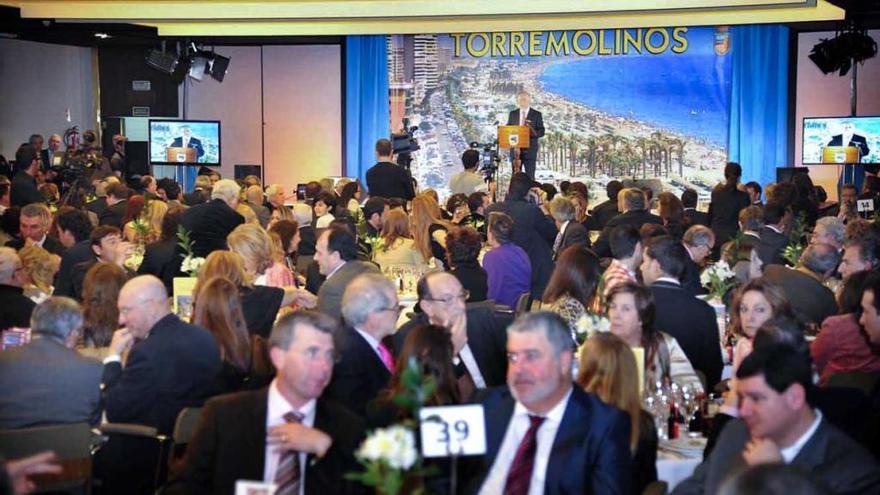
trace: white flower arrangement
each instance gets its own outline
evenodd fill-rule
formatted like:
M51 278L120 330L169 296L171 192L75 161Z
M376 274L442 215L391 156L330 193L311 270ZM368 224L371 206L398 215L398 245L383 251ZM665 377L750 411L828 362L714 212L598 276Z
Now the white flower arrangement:
M604 316L587 312L580 317L576 323L576 340L579 345L595 333L606 332L610 332L610 321Z
M205 258L189 255L185 256L181 265L181 271L188 273L189 275L193 277L197 276L200 269L205 262Z
M721 260L706 268L700 276L700 281L702 286L709 290L710 295L710 299L716 299L721 300L724 296L736 283L736 275L725 260Z
M139 252L136 250L125 259L123 263L126 268L132 271L137 271L142 263L144 258L143 253Z
M376 430L368 436L356 453L356 457L365 461L387 463L391 468L399 470L408 470L418 461L418 452L416 448L415 435L411 429L398 425L390 427Z

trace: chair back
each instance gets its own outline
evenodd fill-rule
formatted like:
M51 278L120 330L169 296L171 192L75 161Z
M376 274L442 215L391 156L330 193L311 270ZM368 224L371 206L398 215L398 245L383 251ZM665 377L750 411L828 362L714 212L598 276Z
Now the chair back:
M827 387L851 388L859 390L867 396L871 396L880 381L880 373L870 373L855 371L847 372L832 374L828 379L825 385Z
M516 316L519 316L524 313L529 311L531 307L532 303L532 298L530 293L523 293L518 297L515 309Z
M194 433L200 419L202 411L202 407L188 407L181 410L176 419L172 436L173 444L175 445L188 444Z
M668 486L667 482L658 480L650 483L647 485L641 495L666 495L668 491Z
M8 459L16 459L29 456L46 451L53 451L57 456L62 469L60 474L34 476L30 479L36 484L35 493L62 491L84 486L84 493L90 493L92 469L91 449L93 437L90 426L86 423L76 423L0 431L0 455Z

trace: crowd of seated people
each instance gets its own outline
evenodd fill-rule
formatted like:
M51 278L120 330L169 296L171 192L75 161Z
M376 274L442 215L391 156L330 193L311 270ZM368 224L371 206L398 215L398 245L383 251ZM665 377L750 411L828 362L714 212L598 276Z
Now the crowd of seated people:
M308 182L305 195L291 204L281 184L263 184L255 175L235 182L214 171L198 177L190 192L170 178L128 178L102 171L72 185L49 182L33 145L21 145L14 178L0 180L0 217L0 329L9 348L0 351L0 429L7 430L70 423L132 423L169 436L182 409L202 407L200 422L182 458L158 479L144 444L111 435L95 457L94 475L101 493L149 493L164 484L164 493L233 493L236 480L276 482L281 493L364 493L369 490L344 475L363 469L354 454L370 429L417 418L397 398L412 388L402 373L413 366L434 384L423 405L483 404L488 453L474 458L429 461L435 475L424 484L429 490L469 493L642 493L657 481L658 431L641 398L673 382L702 394L724 394L703 463L674 493L717 493L729 474L746 467L745 476L784 476L789 471L762 471L761 465L786 464L809 470L816 483L835 493L877 493L880 488L880 225L845 206L826 205L805 174L775 185L741 184L741 167L729 163L705 213L697 209L697 191L655 191L628 181L609 181L606 201L592 206L587 180L543 185L518 172L503 192L494 184L465 188L441 202L436 191L400 183L385 140L379 140L373 179L388 196L374 195L358 180ZM722 333L700 274L718 260L727 261L736 275L722 299L730 319ZM16 460L0 461L11 478L25 476ZM593 320L607 318L608 330L595 332ZM409 288L397 276L404 271L416 277ZM473 156L461 157L466 172Z

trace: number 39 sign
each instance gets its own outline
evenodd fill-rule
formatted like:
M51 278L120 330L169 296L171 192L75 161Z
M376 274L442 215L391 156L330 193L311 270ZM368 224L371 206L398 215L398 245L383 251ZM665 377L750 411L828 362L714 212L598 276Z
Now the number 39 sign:
M484 411L482 405L465 405L459 406L425 407L420 410L420 426L422 453L424 457L448 457L452 455L483 455L486 451L486 439L485 434Z

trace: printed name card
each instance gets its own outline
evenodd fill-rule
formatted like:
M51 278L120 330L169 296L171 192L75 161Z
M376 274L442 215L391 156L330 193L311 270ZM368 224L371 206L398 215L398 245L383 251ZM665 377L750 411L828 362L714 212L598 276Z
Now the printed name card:
M457 406L425 407L420 410L420 428L422 452L424 457L448 457L454 455L483 455L486 451L486 438L484 416L484 411L482 405L463 405Z
M862 199L857 201L857 212L863 212L874 211L874 203L873 199Z
M236 480L235 495L274 495L278 486L274 483L267 483L259 481Z

